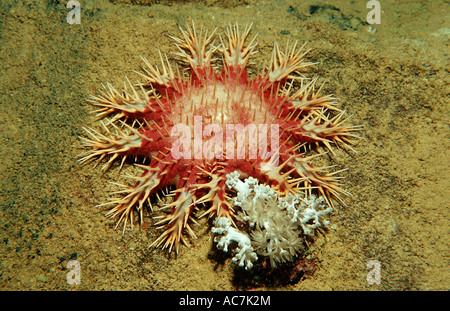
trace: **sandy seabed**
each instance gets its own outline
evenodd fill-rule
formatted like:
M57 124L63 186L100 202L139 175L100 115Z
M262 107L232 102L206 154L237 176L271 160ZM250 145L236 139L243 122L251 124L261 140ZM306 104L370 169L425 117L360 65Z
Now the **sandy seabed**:
M66 1L7 1L0 3L0 184L0 290L233 290L242 288L230 259L219 262L214 259L214 246L207 224L197 229L198 238L176 256L148 247L158 234L152 227L129 230L123 235L114 228L115 223L94 205L107 201L115 187L106 182L120 179L117 166L104 173L90 165L80 166L76 156L84 151L77 136L84 135L82 127L92 125L92 107L85 101L89 94L94 94L107 81L119 87L125 76L137 78L133 71L141 67L140 54L155 63L159 62L158 49L165 53L175 50L168 34L179 35L178 27L191 23L221 32L230 22L242 25L253 22L253 33L258 33L259 53L253 58L255 71L268 64L274 40L282 46L289 40L308 41L310 59L319 63L310 72L328 80L324 91L335 95L352 117L352 123L364 125L363 138L355 144L356 154L338 151L334 161L340 167L347 168L345 183L352 196L345 199L347 206L339 206L330 219L333 224L325 234L318 234L312 248L317 261L315 274L295 284L259 289L296 290L449 290L449 106L450 85L448 45L450 33L449 17L450 5L444 1L382 1L381 25L369 25L366 21L367 10L365 1L323 1L257 0L159 1L82 1L81 24L68 25ZM71 258L81 263L81 284L74 286L67 283L67 263ZM369 260L377 260L381 265L381 283L373 285L367 282Z

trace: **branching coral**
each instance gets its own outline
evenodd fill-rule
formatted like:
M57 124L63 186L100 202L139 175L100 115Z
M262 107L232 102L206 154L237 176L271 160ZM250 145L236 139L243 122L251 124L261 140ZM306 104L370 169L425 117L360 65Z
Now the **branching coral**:
M215 219L215 227L213 227L211 231L216 234L221 235L215 238L215 242L217 242L217 247L225 252L228 252L228 248L231 243L234 242L238 245L234 252L238 253L233 257L233 261L238 262L239 266L245 266L246 269L249 269L253 267L253 262L257 260L257 256L252 247L250 237L244 232L238 230L232 227L232 223L228 218L224 217L219 217Z
M237 219L248 224L248 234L232 227L229 219L222 217L216 218L212 232L221 236L215 238L218 248L227 251L231 241L235 241L238 246L236 250L237 253L233 260L239 262L241 266L250 269L257 258L256 254L267 257L274 268L280 263L291 261L299 253L304 251L305 243L304 236L310 234L317 228L330 223L322 218L334 209L326 207L324 198L312 195L302 199L299 194L290 193L282 196L267 185L261 184L254 178L250 177L242 181L238 178L240 174L236 171L227 175L226 186L236 191L236 196L232 199L234 206L240 208L237 212Z

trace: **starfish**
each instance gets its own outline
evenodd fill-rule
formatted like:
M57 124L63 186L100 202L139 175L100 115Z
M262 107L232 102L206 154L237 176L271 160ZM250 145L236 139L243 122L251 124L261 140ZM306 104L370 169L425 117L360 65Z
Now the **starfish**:
M135 182L132 186L115 183L121 189L114 193L121 196L99 206L112 205L107 215L117 219L117 225L122 224L124 230L128 223L133 227L134 215L138 214L142 225L144 209L154 210L150 199L162 191L174 199L164 204L157 210L167 211L155 225L165 230L151 245L178 251L181 243L186 243L185 234L196 237L192 227L194 211L206 206L206 210L201 216L226 217L233 221L236 214L229 199L232 194L225 184L227 174L237 170L242 178L251 176L270 186L280 194L314 192L323 197L330 206L334 200L343 201L341 196L349 193L342 188L340 171L329 172L330 167L315 167L310 164L314 158L333 151L334 147L351 149L352 141L361 127L348 124L346 113L338 108L337 101L332 95L322 95L323 85L316 89L317 78L308 79L303 74L305 68L315 64L304 59L309 51L295 43L283 51L275 43L269 65L264 71L254 76L249 75L250 59L257 51L256 36L249 40L251 24L241 32L237 23L228 26L218 45L214 45L215 30L210 33L205 30L197 31L194 24L185 30L180 27L181 37L171 36L183 65L175 68L170 64L168 57L160 53L161 66L153 66L143 57L145 67L139 74L145 80L133 85L127 78L123 89L119 90L108 84L91 101L97 108L94 113L100 121L101 129L85 128L88 137L81 137L82 143L90 149L79 161L84 163L97 157L97 164L107 157L103 170L108 169L113 162L120 159L120 169L129 158L144 172L139 176L127 176ZM321 145L328 151L312 155L307 154Z

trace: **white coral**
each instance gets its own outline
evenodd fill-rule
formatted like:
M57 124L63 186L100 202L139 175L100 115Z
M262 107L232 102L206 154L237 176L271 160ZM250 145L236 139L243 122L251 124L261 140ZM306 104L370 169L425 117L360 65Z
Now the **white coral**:
M232 199L235 206L240 207L238 214L240 220L249 223L249 235L231 227L231 221L226 218L218 218L212 231L223 236L214 238L218 243L218 248L227 251L229 243L233 241L238 243L237 253L233 260L238 261L240 265L250 269L256 259L256 253L263 256L267 256L274 267L280 262L291 261L296 254L304 249L304 240L301 236L310 234L319 227L330 223L322 218L333 211L331 207L326 208L324 197L311 196L304 198L294 194L280 195L267 185L259 184L257 179L250 177L242 181L238 178L240 174L236 171L227 175L226 186L237 191L236 196Z
M211 229L212 232L220 236L215 237L214 241L217 242L217 247L223 251L228 252L228 246L233 242L237 242L236 253L234 257L233 256L233 261L238 263L239 266L243 266L247 269L251 269L253 266L253 262L257 260L257 256L252 247L250 237L244 232L242 232L231 226L231 222L228 218L224 217L216 217L214 224L216 226Z
M309 235L315 229L321 226L325 226L329 225L329 221L323 220L322 216L330 214L334 209L331 207L326 208L325 199L322 197L317 198L315 195L311 195L311 196L304 199L303 200L298 208L290 206L287 207L288 214L290 215L293 223L299 223L302 228L305 235Z

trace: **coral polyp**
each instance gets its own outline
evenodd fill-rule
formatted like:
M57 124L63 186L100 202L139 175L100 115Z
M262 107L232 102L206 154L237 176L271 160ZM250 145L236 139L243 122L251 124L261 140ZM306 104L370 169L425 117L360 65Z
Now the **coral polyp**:
M185 235L196 236L192 227L196 216L225 217L234 223L236 212L230 198L234 192L226 186L227 174L237 171L242 179L251 177L268 186L280 195L317 193L330 206L348 192L342 188L338 171L328 172L328 167L315 167L309 162L322 153L309 154L320 145L333 153L334 147L351 148L352 139L360 127L348 125L345 113L338 108L337 101L332 95L321 95L322 87L316 88L317 78L309 79L304 76L304 69L314 64L306 60L308 50L294 44L283 51L275 43L269 65L260 73L249 75L250 60L257 51L256 36L249 40L251 27L247 26L241 33L237 24L228 26L223 37L215 44L215 32L199 31L193 26L181 30L182 37L171 37L174 41L182 66L173 67L167 56L161 55L161 67L153 66L144 58L145 67L140 73L144 80L136 85L126 80L124 89L119 90L107 83L102 91L91 99L101 126L97 128L85 128L89 137L81 137L83 144L91 149L80 159L82 163L97 157L98 163L106 158L105 170L118 159L121 167L131 160L144 172L139 176L128 176L135 182L132 186L117 184L120 188L116 193L121 196L101 205L111 205L108 215L117 219L117 225L133 224L137 215L142 224L144 209L166 212L156 225L164 230L152 245L177 251L181 242L186 242ZM173 196L173 200L153 207L150 199L161 191ZM197 214L198 209L204 209L204 213Z

